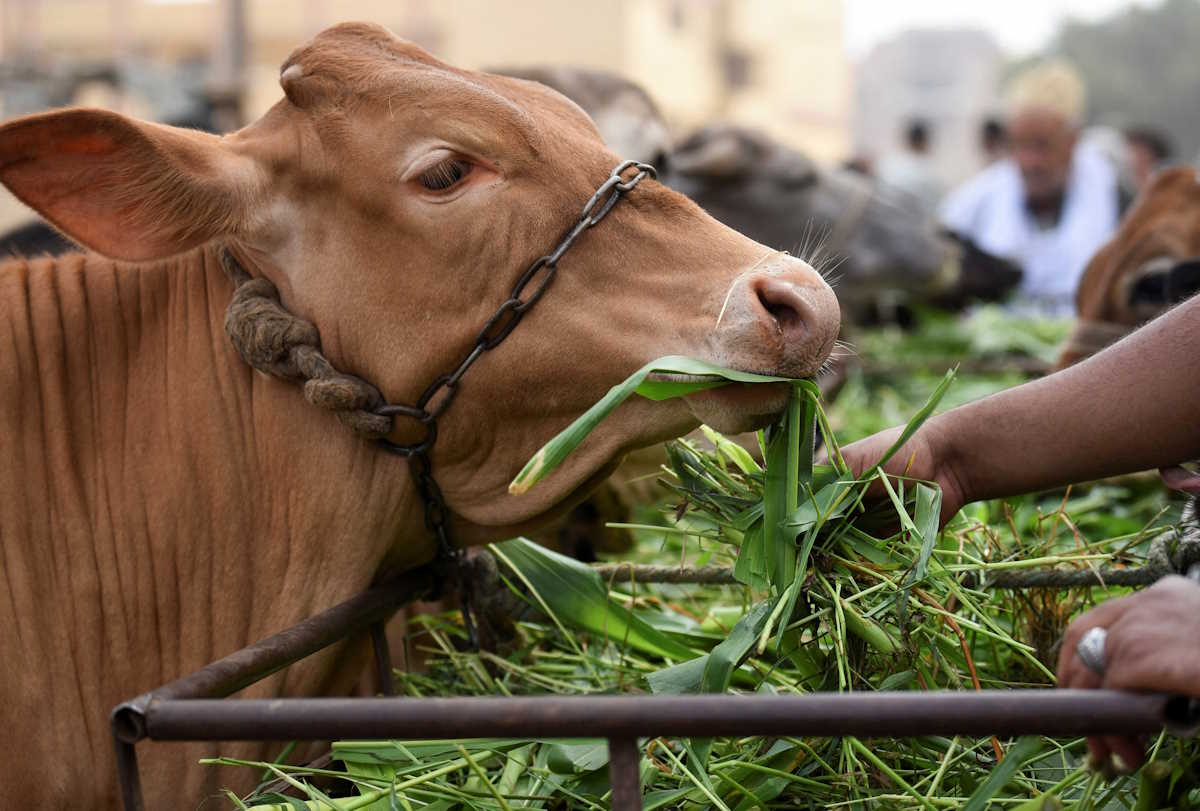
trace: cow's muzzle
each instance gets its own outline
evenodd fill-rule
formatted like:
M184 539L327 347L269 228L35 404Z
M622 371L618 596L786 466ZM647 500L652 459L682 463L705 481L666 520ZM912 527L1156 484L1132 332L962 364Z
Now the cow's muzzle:
M807 263L785 254L776 255L735 279L713 333L713 351L725 365L751 371L796 378L814 375L831 353L840 327L840 312L836 298L825 280Z
M832 351L841 322L837 298L821 276L806 263L785 254L776 254L737 277L727 294L711 336L711 352L715 361L729 368L791 378L815 376ZM787 403L788 385L771 386L749 385L728 386L687 396L688 405L696 418L724 432L739 432L764 426Z

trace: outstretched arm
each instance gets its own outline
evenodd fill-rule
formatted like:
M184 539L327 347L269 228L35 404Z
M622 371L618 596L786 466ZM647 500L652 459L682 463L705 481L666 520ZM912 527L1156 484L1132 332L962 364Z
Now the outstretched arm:
M911 460L909 475L939 481L945 493L944 519L970 501L1015 495L1108 476L1173 465L1200 457L1200 296L1181 305L1097 355L1073 367L949 411L928 421L886 466L888 473L903 473ZM854 443L842 451L856 473L875 463L895 435L894 430Z

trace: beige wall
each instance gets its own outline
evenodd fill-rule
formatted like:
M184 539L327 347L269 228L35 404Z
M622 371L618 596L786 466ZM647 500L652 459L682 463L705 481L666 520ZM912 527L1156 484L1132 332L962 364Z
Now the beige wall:
M613 70L643 84L660 105L678 135L712 120L730 120L761 128L823 160L837 160L849 151L850 68L842 51L842 0L835 0L505 0L246 0L248 41L244 104L246 115L253 120L279 99L278 67L292 49L324 26L347 19L370 19L420 43L448 62L468 67L566 64ZM11 58L18 50L34 51L44 64L59 59L106 59L122 52L167 61L214 53L219 46L224 0L157 2L149 0L0 0L0 58ZM729 86L725 66L727 53L739 54L747 68L744 86ZM0 226L12 219L13 201L0 201Z

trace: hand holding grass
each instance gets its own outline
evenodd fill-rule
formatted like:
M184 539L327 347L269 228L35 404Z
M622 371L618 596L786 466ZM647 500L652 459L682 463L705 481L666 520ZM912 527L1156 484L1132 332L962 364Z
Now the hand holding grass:
M914 434L895 454L882 465L882 470L889 475L933 482L940 486L942 494L940 521L942 527L969 501L961 486L955 466L948 456L944 442L935 424L936 420L932 420ZM903 427L898 426L841 448L842 457L853 474L859 476L872 467L895 442L900 437ZM876 483L868 492L868 497L888 498L881 483Z
M1196 361L1200 338L1200 297L1196 297L1162 316L1110 348L1071 368L948 411L929 420L884 467L885 471L938 482L943 488L942 519L947 521L964 503L993 498L1003 498L1132 472L1172 466L1200 456L1200 367ZM896 435L894 428L841 449L849 468L858 473L874 464Z

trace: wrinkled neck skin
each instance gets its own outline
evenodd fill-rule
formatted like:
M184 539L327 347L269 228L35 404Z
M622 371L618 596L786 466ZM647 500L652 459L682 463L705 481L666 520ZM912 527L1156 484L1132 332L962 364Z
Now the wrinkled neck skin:
M166 261L132 268L89 255L13 262L0 267L0 336L0 418L6 447L0 466L0 567L9 597L0 601L0 695L4 696L0 808L40 796L46 808L65 807L97 790L115 808L115 774L107 716L111 707L355 595L386 569L407 567L432 555L432 541L402 535L403 528L422 526L404 460L381 453L304 400L298 386L255 373L236 355L222 328L232 288L210 247ZM149 807L164 807L155 796L194 797L247 776L195 766L196 757L218 751L260 757L264 746L185 746L143 745L142 762ZM348 690L361 668L341 646L250 688L252 695L325 694ZM45 770L27 768L29 763L55 764Z

